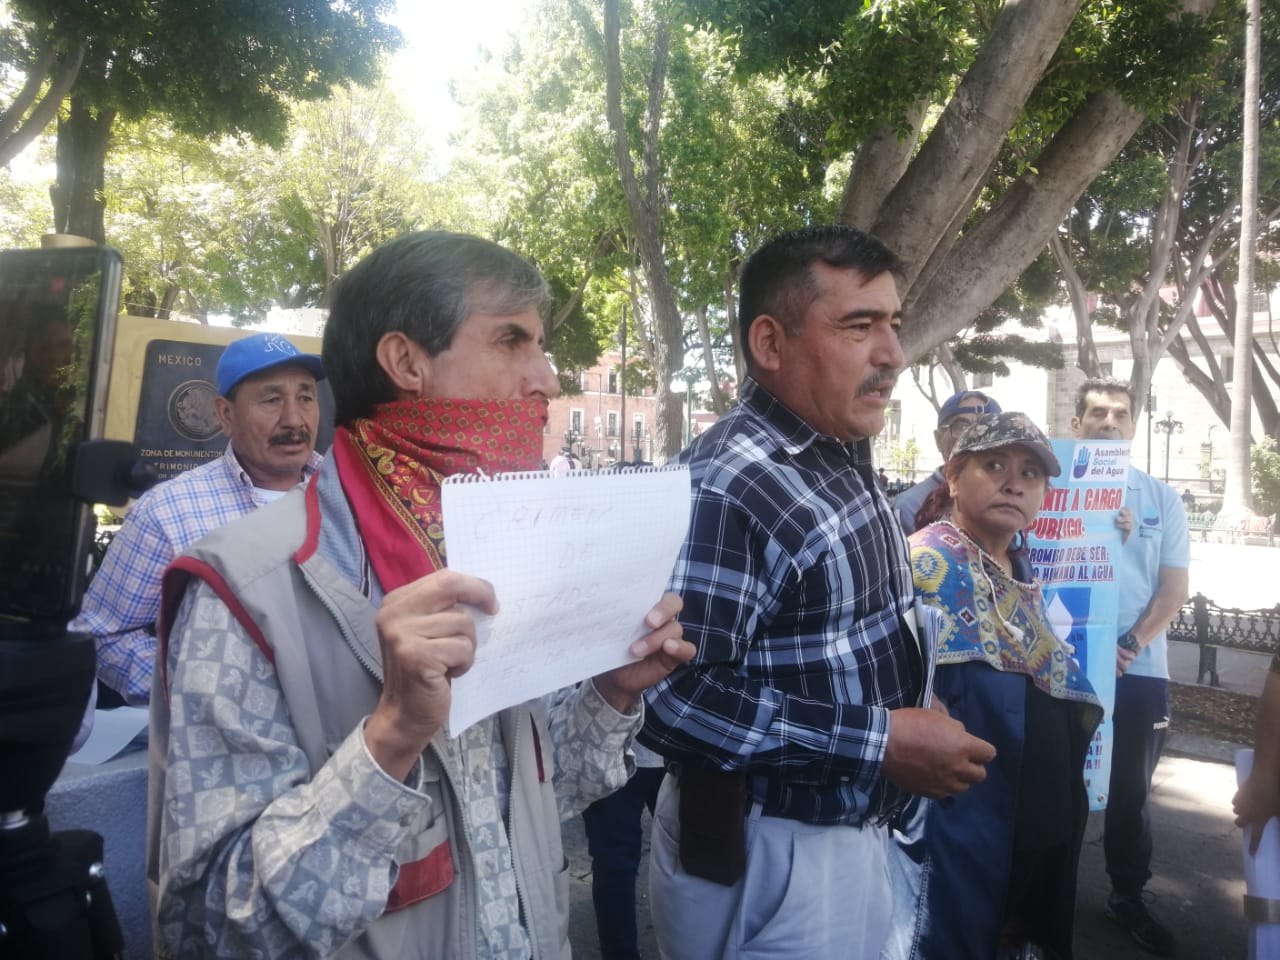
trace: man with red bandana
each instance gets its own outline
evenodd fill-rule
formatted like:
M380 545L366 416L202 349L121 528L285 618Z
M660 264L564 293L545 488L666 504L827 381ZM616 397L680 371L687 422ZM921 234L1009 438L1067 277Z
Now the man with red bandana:
M468 670L475 654L474 610L491 614L502 600L485 581L447 569L439 485L447 475L537 468L548 404L559 388L544 353L540 313L547 287L532 265L492 243L464 235L430 232L404 236L369 255L336 284L322 351L334 395L338 428L331 456L308 487L211 536L174 563L167 576L157 697L153 696L148 861L161 951L184 957L307 956L375 957L568 957L568 890L558 822L626 781L628 744L642 721L639 693L693 654L675 620L680 600L669 593L645 617L650 632L632 646L633 663L554 695L500 712L452 739L445 729L452 678Z

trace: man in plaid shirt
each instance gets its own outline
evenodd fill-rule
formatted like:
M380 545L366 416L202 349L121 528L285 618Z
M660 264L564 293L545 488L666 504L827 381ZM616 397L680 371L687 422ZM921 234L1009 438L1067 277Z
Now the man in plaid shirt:
M134 504L85 594L80 613L69 629L95 636L98 677L131 704L146 705L150 695L155 646L155 621L160 608L162 575L168 564L188 547L214 529L253 510L298 485L317 469L322 459L313 451L320 417L316 383L325 376L320 357L301 353L285 336L263 332L231 343L224 351L217 368L216 414L229 443L223 456L151 489Z
M646 694L648 712L640 740L668 758L669 770L655 813L651 855L651 907L660 948L666 959L751 956L878 958L892 921L886 821L910 794L947 797L982 779L994 749L937 709L923 709L931 654L915 637L912 583L903 533L873 474L869 438L879 432L904 357L897 338L902 310L895 283L896 257L876 239L849 227L817 227L777 237L752 256L742 271L739 321L749 372L736 407L680 455L690 466L695 493L690 528L669 588L685 598L681 621L697 652Z

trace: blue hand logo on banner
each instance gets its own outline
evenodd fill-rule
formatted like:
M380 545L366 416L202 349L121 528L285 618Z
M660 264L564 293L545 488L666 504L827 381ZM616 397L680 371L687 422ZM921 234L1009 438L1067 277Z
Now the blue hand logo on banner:
M1078 449L1073 463L1072 478L1077 480L1082 478L1087 474L1090 458L1090 452L1087 446L1081 444Z

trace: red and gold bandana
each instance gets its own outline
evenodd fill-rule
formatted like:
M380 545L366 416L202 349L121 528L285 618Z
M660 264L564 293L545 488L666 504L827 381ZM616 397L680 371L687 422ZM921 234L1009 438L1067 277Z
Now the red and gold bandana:
M386 592L446 566L440 490L442 478L461 473L484 474L537 469L541 464L546 405L540 401L487 401L436 399L380 404L371 418L358 418L350 429L339 427L332 447L339 474L374 570Z

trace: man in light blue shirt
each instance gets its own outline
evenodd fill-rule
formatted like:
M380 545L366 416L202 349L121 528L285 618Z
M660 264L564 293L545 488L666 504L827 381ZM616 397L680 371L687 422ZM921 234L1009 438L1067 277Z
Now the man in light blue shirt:
M1151 779L1160 756L1169 722L1168 664L1166 628L1189 596L1189 539L1184 505L1174 488L1131 466L1124 507L1116 520L1126 536L1115 571L1119 590L1116 693L1113 723L1112 769L1104 832L1106 866L1113 888L1106 907L1107 916L1123 926L1141 948L1160 956L1173 954L1173 936L1145 904L1142 890L1151 876L1152 845L1149 804ZM1132 440L1134 433L1134 395L1130 383L1112 379L1089 379L1078 388L1072 426L1076 438L1092 440Z

